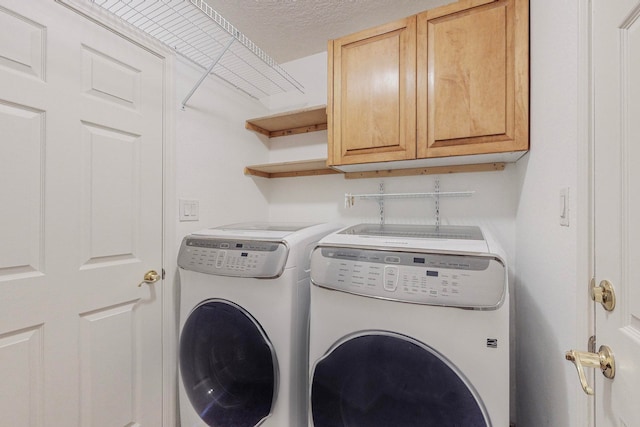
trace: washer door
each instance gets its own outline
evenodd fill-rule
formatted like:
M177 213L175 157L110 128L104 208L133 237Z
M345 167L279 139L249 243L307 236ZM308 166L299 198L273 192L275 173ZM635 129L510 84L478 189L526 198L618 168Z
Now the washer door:
M256 320L245 310L234 303L224 300L208 300L194 309L186 321L181 334L180 343L180 370L184 387L194 409L207 425L218 427L253 427L260 424L271 412L275 402L278 372L275 352L267 336Z
M311 408L314 427L386 427L391 426L418 427L487 427L491 425L485 409L475 391L451 363L429 346L402 335L385 332L369 332L342 340L317 362L313 371L311 393Z

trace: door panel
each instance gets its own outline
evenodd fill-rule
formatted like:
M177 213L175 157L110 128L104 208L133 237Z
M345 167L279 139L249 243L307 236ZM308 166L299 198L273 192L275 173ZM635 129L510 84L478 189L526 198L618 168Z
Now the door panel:
M147 270L162 270L163 59L76 13L57 2L0 0L0 132L0 196L4 200L0 207L0 370L3 374L0 403L3 419L20 426L162 426L162 410L161 283L138 285Z
M21 277L41 275L44 266L43 259L44 242L42 232L43 213L44 145L44 112L26 106L0 102L0 127L3 131L3 142L0 146L0 180L3 184L0 188L0 198L5 201L12 200L12 203L3 203L0 207L0 227L3 243L0 247L0 281L10 280L18 275Z
M134 423L139 419L136 409L136 397L134 393L140 391L138 364L136 360L136 348L139 344L137 335L132 332L131 325L136 323L135 305L140 301L136 300L113 307L105 307L95 312L80 314L80 380L80 403L81 425L101 427L137 425Z
M640 382L640 276L637 265L640 255L640 172L637 167L640 157L640 122L640 28L640 1L626 0L614 2L595 0L593 6L594 111L595 161L595 281L608 280L613 284L617 298L616 306L610 313L596 305L596 334L598 345L608 345L613 351L617 368L615 379L609 380L596 373L596 423L599 427L640 425L640 392L637 386Z
M141 212L140 199L140 136L114 129L110 129L90 123L82 123L83 193L82 221L85 226L83 247L86 252L83 256L86 261L83 267L137 260L137 243L139 239L139 217L136 213Z
M0 6L0 38L3 40L11 40L11 43L3 43L0 47L0 65L39 79L44 79L44 72L45 56L44 58L45 38L44 27L22 15L15 13L10 10Z
M140 96L140 83L141 71L129 64L123 63L103 52L95 50L88 46L82 46L83 68L83 89L85 93L102 100L122 106L130 108L135 111L139 110Z
M43 403L44 397L42 356L43 352L42 344L43 327L41 325L17 331L13 331L0 335L0 377L6 379L11 377L12 381L0 381L0 411L3 415L3 424L14 426L36 427L43 425Z

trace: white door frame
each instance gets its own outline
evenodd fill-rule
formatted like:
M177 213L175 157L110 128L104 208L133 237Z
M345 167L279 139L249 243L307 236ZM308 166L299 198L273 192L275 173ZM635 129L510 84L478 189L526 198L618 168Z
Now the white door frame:
M591 23L592 19L592 10L591 1L576 0L578 15L578 25L577 114L577 154L576 215L577 262L576 277L577 282L576 309L576 326L574 348L586 351L589 339L595 332L595 315L594 304L590 297L590 282L595 273L594 254L594 201L593 197L594 185L593 88L592 71L593 67L591 56L592 45L591 41L592 33ZM587 396L579 385L574 366L569 366L570 380L567 390L573 390L576 395L576 426L595 427L595 406L593 396ZM595 376L594 369L586 372L592 384Z
M152 53L163 60L163 72L164 76L163 93L164 106L163 111L163 233L163 265L165 276L163 283L162 332L163 363L162 418L164 427L172 427L177 425L177 344L178 322L175 293L175 284L177 272L177 247L176 243L177 203L175 184L176 180L175 161L175 113L177 104L174 81L175 53L163 44L152 38L132 29L118 18L107 13L98 7L81 0L54 0L62 5Z

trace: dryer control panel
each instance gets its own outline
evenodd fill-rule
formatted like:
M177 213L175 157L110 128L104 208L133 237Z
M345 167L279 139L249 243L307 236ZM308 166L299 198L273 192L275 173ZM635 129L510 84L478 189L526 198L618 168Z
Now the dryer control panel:
M498 257L479 255L389 251L373 249L320 246L313 251L311 262L311 278L314 285L365 296L414 303L467 308L490 309L499 307L504 300L506 288L506 268Z
M263 278L274 278L280 276L284 270L288 254L288 248L284 243L275 241L265 241L209 238L204 238L189 236L183 239L178 258L178 266L185 269L208 274L228 276Z

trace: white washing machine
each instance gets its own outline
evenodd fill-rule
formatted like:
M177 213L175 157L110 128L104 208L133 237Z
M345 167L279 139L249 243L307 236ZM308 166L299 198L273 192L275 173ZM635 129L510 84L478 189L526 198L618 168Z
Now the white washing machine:
M509 304L506 261L500 248L477 227L457 226L423 226L361 224L327 235L312 253L311 270L310 349L310 426L318 427L509 427Z
M245 223L204 230L183 238L178 261L181 282L179 362L180 379L179 392L181 427L209 426L222 427L273 427L307 426L309 270L310 254L320 238L335 230L336 226L327 225L256 223Z

